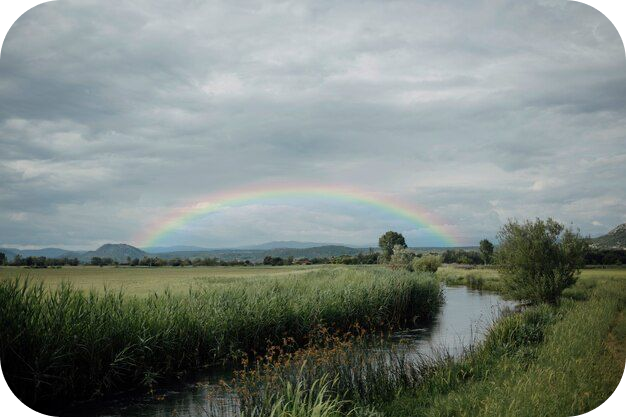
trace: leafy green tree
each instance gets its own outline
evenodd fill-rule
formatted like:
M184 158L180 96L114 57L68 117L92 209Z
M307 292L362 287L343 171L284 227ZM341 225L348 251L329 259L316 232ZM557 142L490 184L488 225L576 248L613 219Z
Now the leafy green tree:
M480 241L479 246L480 252L482 257L485 264L489 264L492 263L494 250L494 246L489 240L485 239L484 239Z
M546 302L556 304L563 290L576 282L580 269L583 265L587 243L579 234L549 218L545 221L538 219L521 224L515 221L509 221L501 230L498 235L500 246L496 252L495 259L498 270L503 279L506 292L514 298L534 303Z
M382 252L382 260L389 262L394 252L394 247L399 246L403 248L407 248L405 240L402 234L392 231L388 231L379 238L379 246Z
M7 261L6 253L0 252L0 265L6 265Z
M11 265L16 266L22 266L23 264L23 259L21 255L20 254L16 254L14 257L13 261L11 264Z

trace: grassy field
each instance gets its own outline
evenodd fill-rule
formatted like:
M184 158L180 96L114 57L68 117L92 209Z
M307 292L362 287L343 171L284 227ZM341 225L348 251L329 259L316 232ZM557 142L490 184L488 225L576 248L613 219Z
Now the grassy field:
M157 268L137 267L116 267L108 266L102 267L88 266L36 269L17 267L0 267L0 281L18 277L27 278L34 283L43 283L47 288L56 289L64 282L70 282L75 288L87 291L108 289L115 290L123 289L126 295L135 295L144 296L167 289L176 294L187 293L190 287L198 289L232 283L235 280L242 283L248 280L254 281L258 279L295 275L329 267L320 265L310 266L284 266L222 267L218 266L200 267L161 267Z
M70 282L86 283L82 291L63 284L47 282L46 273L55 274L62 270L43 271L34 283L4 277L0 282L0 358L7 383L21 400L35 409L52 411L59 402L140 386L148 387L179 372L263 352L270 346L283 345L286 339L295 348L308 340L324 327L340 332L349 330L357 323L364 329L385 328L435 314L441 301L439 285L432 275L395 271L384 268L268 268L269 274L258 274L267 269L256 269L257 275L237 276L237 273L248 273L248 269L189 269L188 281L180 285L177 293L165 290L174 280L165 280L166 273L177 269L67 269L74 274ZM84 274L102 274L96 287L105 282L111 285L106 271L132 277L137 283L131 296L124 289L85 291L92 283ZM147 271L163 274L160 278L146 277ZM189 290L189 283L196 283L196 274L201 283Z

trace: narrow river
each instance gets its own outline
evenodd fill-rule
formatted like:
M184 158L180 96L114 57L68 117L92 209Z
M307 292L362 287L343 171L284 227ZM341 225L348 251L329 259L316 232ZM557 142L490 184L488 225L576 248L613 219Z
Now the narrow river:
M445 301L436 318L426 327L407 330L394 333L389 338L390 344L398 343L411 354L430 356L443 349L453 355L458 356L466 346L482 339L487 328L501 313L503 309L515 307L513 303L504 300L496 294L474 290L464 287L448 287L444 289ZM230 380L230 371L197 376L194 381L162 388L150 395L117 396L113 399L84 405L67 411L62 416L75 417L79 416L92 417L167 417L173 416L188 417L206 417L213 414L211 410L232 410L220 413L225 416L236 415L236 398L219 388L216 384L219 379Z

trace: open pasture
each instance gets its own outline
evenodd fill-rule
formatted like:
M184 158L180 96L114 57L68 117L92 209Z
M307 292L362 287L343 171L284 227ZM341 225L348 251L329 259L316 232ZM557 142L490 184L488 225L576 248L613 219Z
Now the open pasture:
M322 265L302 266L295 266L282 267L260 266L240 267L236 266L180 267L106 267L84 266L34 269L19 267L0 267L0 280L12 279L17 277L25 278L34 283L41 283L50 289L58 288L62 282L70 282L74 288L84 290L102 290L106 288L112 290L122 289L126 295L147 295L167 289L173 293L179 294L188 292L190 288L203 288L233 283L255 282L266 278L291 276L309 272L323 268L342 268L341 266L331 267Z

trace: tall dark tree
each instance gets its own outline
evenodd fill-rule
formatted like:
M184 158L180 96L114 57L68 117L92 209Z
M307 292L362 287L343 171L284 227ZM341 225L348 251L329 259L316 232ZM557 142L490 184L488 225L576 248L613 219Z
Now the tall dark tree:
M482 241L481 239L479 246L481 254L482 257L485 264L489 264L492 262L494 250L494 246L489 240L485 239L483 239Z
M407 246L403 235L394 231L388 231L379 238L379 246L382 252L382 256L385 261L389 261L394 252L394 246L398 245L404 248L408 247Z
M0 265L5 265L7 262L7 258L5 253L1 252L0 253Z

